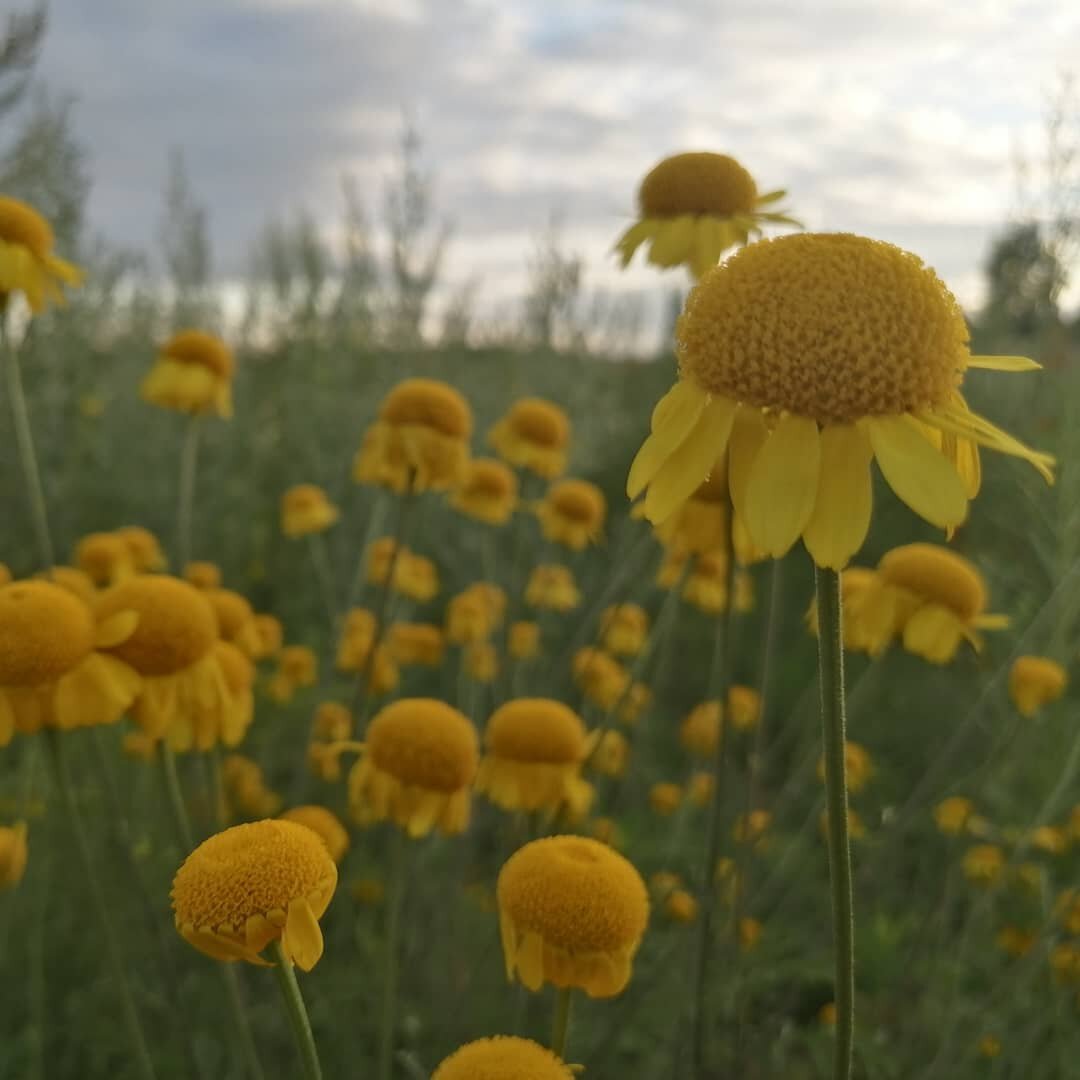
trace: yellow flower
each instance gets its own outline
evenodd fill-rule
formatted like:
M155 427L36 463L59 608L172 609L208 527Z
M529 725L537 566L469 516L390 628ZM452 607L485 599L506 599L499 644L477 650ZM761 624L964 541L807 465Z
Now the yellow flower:
M842 601L844 614L843 627L845 649L864 652L873 657L881 655L902 631L907 620L919 606L918 598L907 591L886 587L879 572L868 568L849 566L841 574ZM807 620L812 632L816 635L818 631L815 600L807 614Z
M621 847L623 840L621 831L615 821L608 817L597 817L590 824L589 831L591 836L597 841L614 848Z
M656 814L666 817L674 813L682 803L683 795L683 790L678 784L669 782L659 782L651 786L648 795L648 800L651 808Z
M218 640L213 645L214 656L220 669L224 690L207 704L195 702L193 707L180 711L165 734L174 750L183 752L193 749L205 752L220 744L230 748L237 746L243 739L254 717L254 692L255 670L252 661L235 646L227 642Z
M561 702L543 698L523 698L507 702L494 711L488 720L484 735L485 752L476 777L476 790L505 810L554 811L566 800L572 801L582 785L579 771L590 748L584 725L577 714Z
M752 951L758 944L763 931L763 927L759 920L745 916L739 919L738 928L738 937L740 949L745 952Z
M88 605L92 606L97 596L97 589L92 579L85 571L70 566L57 566L34 575L39 579L48 581L53 584L65 589ZM6 581L0 581L0 584L6 584Z
M175 875L171 894L177 930L191 945L214 959L266 964L260 955L273 941L280 940L287 959L309 972L323 955L323 939L318 920L330 904L337 882L337 868L322 839L307 827L289 821L265 820L229 828L209 838L190 854Z
M556 836L533 841L517 851L502 868L496 882L501 934L508 979L516 977L529 989L537 992L546 981L560 988L581 988L591 997L617 996L630 980L633 959L648 923L649 903L646 887L636 869L623 857L601 842L580 836Z
M289 488L281 498L281 529L286 537L292 538L324 532L336 523L340 516L338 509L330 501L323 489L314 484L300 484Z
M332 742L344 741L350 738L352 732L353 722L352 712L345 706L336 702L323 702L318 705L313 722L313 732L317 738Z
M376 422L368 430L353 463L353 477L357 482L387 487L395 491L452 490L461 484L469 458L469 445L473 424L472 413L468 403L460 393L446 383L426 378L411 378L402 381L383 399Z
M79 541L76 547L74 560L78 568L88 575L96 586L104 587L132 577L136 574L135 560L129 547L117 533L90 533Z
M427 623L396 623L390 627L388 647L395 660L402 666L415 665L438 667L442 664L445 648L445 642L442 630L438 626Z
M960 390L967 367L1022 371L1037 366L1023 358L971 356L964 314L938 277L914 256L888 244L846 234L804 234L751 244L706 274L690 294L675 333L680 379L653 411L651 433L632 464L626 489L632 499L647 490L645 512L652 522L663 522L689 497L727 452L730 495L755 544L773 558L785 554L801 536L816 564L840 570L863 544L871 518L871 462L875 457L889 486L918 514L944 530L960 526L978 489L978 447L982 445L1026 459L1051 481L1052 458L1029 449L967 408Z
M639 220L624 233L615 247L625 268L640 245L649 241L648 262L665 269L685 264L696 278L702 276L732 246L745 244L768 224L800 224L782 212L767 210L787 193L780 190L761 195L751 174L731 156L710 152L690 152L673 155L659 162L645 177L638 191Z
M752 688L740 685L734 685L729 688L728 695L728 708L730 724L735 731L746 732L755 729L760 721L761 707L761 698L759 693Z
M1049 961L1057 981L1067 984L1074 984L1080 982L1080 948L1072 942L1061 942L1054 947L1050 954Z
M726 611L728 603L728 555L721 549L716 549L694 556L681 593L685 600L706 614L713 615ZM746 571L739 569L734 576L734 595L735 611L742 613L752 610L754 605L753 580ZM658 572L657 583L665 588L674 587L682 576L687 556L680 556L670 549Z
M127 526L116 530L115 536L126 546L131 556L135 571L139 573L156 572L164 570L168 563L158 539L150 530L140 526Z
M551 1051L528 1039L512 1036L497 1036L492 1038L483 1038L466 1044L442 1061L433 1074L432 1080L574 1080L574 1072Z
M990 1034L985 1034L977 1041L976 1050L978 1056L984 1059L991 1060L999 1057L1002 1051L1002 1045L1000 1040L996 1035Z
M260 660L272 657L281 650L284 638L284 631L281 621L271 614L255 614L254 619L254 628L258 643L256 652L252 654L252 659Z
M570 568L560 565L538 565L533 569L526 586L526 602L530 607L567 612L577 608L581 602L581 595L576 585Z
M649 876L648 885L650 892L658 898L664 898L676 889L682 886L683 880L679 874L669 871L658 871Z
M54 235L51 227L39 213L25 203L7 196L0 196L0 308L6 307L8 296L14 292L23 292L32 313L41 313L49 302L63 306L65 300L61 284L77 287L82 283L82 270L53 254Z
M974 845L966 851L962 860L962 867L965 877L973 884L981 886L992 886L1000 880L1005 867L1005 855L999 847L990 844Z
M995 938L995 943L999 949L1011 957L1018 958L1025 956L1031 951L1037 939L1037 933L1012 925L1006 925L999 930Z
M753 809L746 815L741 814L737 816L733 829L733 837L737 843L757 843L763 839L772 821L772 816L770 812L760 809Z
M1034 717L1042 707L1061 698L1066 688L1068 679L1065 669L1055 661L1042 656L1020 656L1014 662L1009 673L1009 694L1018 712L1026 718Z
M385 537L376 541L370 546L367 556L367 580L370 584L385 585L393 567L392 588L406 597L422 602L432 599L439 592L439 581L437 569L432 561L424 557L415 555L403 546L394 558L398 544L393 538Z
M234 359L232 353L222 340L204 331L188 329L176 334L163 345L150 371L142 382L140 393L144 400L160 407L190 414L213 414L228 419L232 414L232 382L234 374Z
M598 539L602 530L606 514L606 501L601 490L589 481L566 479L552 484L537 510L543 535L549 541L563 545L575 551L581 551Z
M1048 825L1044 825L1037 828L1030 834L1029 841L1032 847L1051 855L1058 856L1065 854L1068 850L1070 841L1069 835L1064 829Z
M860 816L853 808L848 807L848 831L851 841L862 840L867 836L867 829ZM822 840L827 844L828 839L829 815L827 810L823 810L819 818L819 826Z
M629 761L630 746L627 740L620 732L609 729L601 732L588 760L591 768L602 775L617 778L624 775Z
M297 689L313 686L318 682L318 658L311 648L304 646L287 646L279 650L277 658L277 670L268 685L268 691L272 699L282 704L291 701Z
M691 776L687 788L687 799L694 807L703 808L711 801L715 788L715 780L711 773L702 771L696 771Z
M651 704L653 697L652 691L647 685L640 683L632 683L621 704L618 709L617 718L620 722L628 726L634 726L638 721L642 712Z
M835 1027L837 1020L837 1010L834 1002L827 1002L820 1007L817 1016L818 1022L824 1027L831 1028Z
M575 653L572 663L573 676L587 700L606 712L614 710L630 686L630 673L617 661L599 649L585 647Z
M205 590L219 588L222 581L221 569L214 563L206 561L194 561L188 563L184 569L184 580L197 588Z
M461 833L468 827L470 812L470 788L477 770L478 748L474 726L461 712L436 699L402 699L383 708L371 721L366 734L366 752L349 773L349 802L354 818L361 826L390 818L415 839L426 835L436 826L445 836Z
M476 582L452 598L447 606L446 619L446 636L452 644L474 644L486 641L501 623L506 607L506 596L503 590L497 586L486 582Z
M609 652L616 655L635 656L639 654L646 644L649 630L649 617L640 605L630 603L608 606L601 617L600 636L602 646Z
M490 642L476 642L466 646L463 655L463 661L465 672L474 680L481 683L491 683L498 674L498 656L495 648Z
M669 892L664 901L664 912L670 920L684 924L690 924L696 921L698 914L698 903L695 897L685 889L677 888Z
M509 411L488 433L488 442L504 460L515 466L524 468L546 479L553 479L565 473L567 449L570 438L570 424L566 413L559 407L544 399L528 397L515 401Z
M962 796L953 796L945 799L936 806L934 810L935 823L940 831L947 835L957 835L964 831L974 811L974 803L969 799Z
M1054 913L1067 933L1074 936L1080 935L1080 893L1075 889L1066 889L1059 896L1055 904Z
M864 788L875 771L872 760L867 750L859 743L849 740L845 744L845 762L848 791L852 794L856 794ZM818 758L817 769L817 776L823 783L825 778L825 768L824 755Z
M28 858L27 827L24 822L18 822L11 827L0 826L0 892L18 885L24 874Z
M474 458L466 468L461 484L454 490L449 503L462 514L488 524L499 526L506 524L510 520L517 502L518 480L514 472L500 461L488 458Z
M37 580L0 585L0 746L8 744L15 730L28 734L47 726L65 731L76 727L114 723L130 707L140 690L141 680L129 665L103 651L132 633L133 620L97 617L85 603L60 586Z
M253 760L239 754L229 754L223 759L222 776L228 798L232 806L247 816L258 818L271 816L280 812L281 798L267 786L262 768Z
M340 864L349 847L349 836L347 830L335 814L323 806L315 805L303 805L288 810L280 815L280 819L293 822L310 829L318 835L325 845L335 864Z
M509 631L508 650L511 657L517 660L530 659L540 654L540 628L536 622L524 621L516 621L510 625Z
M391 693L397 686L399 679L398 666L388 648L381 644L374 646L377 626L374 615L366 609L354 608L347 613L335 660L337 669L342 672L357 673L364 671L370 650L375 646L375 654L371 664L370 679L372 691L377 694Z
M690 753L710 760L715 754L718 746L722 728L721 706L719 702L711 701L699 704L685 717L680 726L679 733L680 744Z
M130 635L107 648L109 653L142 676L142 685L130 713L140 728L156 739L164 736L177 723L194 721L195 714L219 706L229 694L215 646L218 634L214 611L202 592L179 580L165 575L139 576L109 589L99 597L95 614L105 625L122 624L126 619L134 628Z
M237 592L221 588L210 588L202 591L202 595L209 601L217 620L219 634L221 638L234 644L250 657L257 655L261 650L262 641L255 625L255 614L249 602Z

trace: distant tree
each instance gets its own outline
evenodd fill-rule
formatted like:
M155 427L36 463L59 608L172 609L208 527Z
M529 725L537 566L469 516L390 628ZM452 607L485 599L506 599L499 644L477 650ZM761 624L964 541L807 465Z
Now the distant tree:
M985 267L989 293L979 320L988 330L1019 336L1031 336L1058 321L1057 298L1063 284L1064 276L1061 265L1044 240L1043 229L1034 221L1009 226L995 241Z
M40 51L47 26L47 11L43 2L28 10L8 14L0 40L0 117L14 109L23 98L28 88Z
M337 337L345 346L370 345L377 332L377 312L379 301L379 277L378 264L372 248L369 225L355 178L346 175L341 181L344 202L343 227L343 254L340 270L340 282L330 317Z
M469 344L473 327L476 299L480 286L479 279L471 278L453 291L443 312L439 340L440 345L446 347L463 348Z
M523 315L523 337L526 344L534 347L551 348L570 343L580 335L577 316L583 281L584 263L579 255L566 253L562 248L561 223L557 215L552 214L543 232L537 237L534 252L529 262L529 280Z

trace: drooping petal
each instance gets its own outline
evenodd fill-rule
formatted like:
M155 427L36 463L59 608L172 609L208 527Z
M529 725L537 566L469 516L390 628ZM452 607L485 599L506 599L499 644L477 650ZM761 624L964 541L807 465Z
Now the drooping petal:
M286 953L298 967L305 971L310 971L322 956L324 944L320 926L306 897L298 897L289 902L283 936L283 944Z
M776 189L764 194L759 195L754 204L759 207L776 202L785 197L787 193L787 189Z
M663 222L656 230L649 253L649 261L664 268L678 266L689 258L693 248L695 215L685 214Z
M708 402L708 395L689 380L680 380L658 402L652 414L651 433L637 453L629 471L627 482L627 494L632 499L636 498L645 488L662 465L681 443L687 438Z
M972 368L1011 372L1020 372L1040 370L1043 366L1031 358L1016 356L1005 356L973 355L968 358L968 366Z
M872 505L872 485L870 467L873 456L869 440L865 433L853 425L828 426L821 432L821 459L817 492L812 515L803 535L806 546L817 565L836 570L842 569L863 544L870 525Z
M615 250L620 256L623 268L628 265L635 251L641 244L652 236L656 227L656 222L652 219L645 219L636 222L628 228L616 243Z
M964 484L956 469L920 432L917 424L905 416L868 418L862 421L884 477L898 497L925 520L945 530L963 523L967 513L968 502Z
M746 496L751 468L755 458L767 439L768 434L760 409L741 405L737 410L731 434L728 457L729 488L736 515L745 520L746 508Z
M139 619L139 613L134 610L123 610L114 613L97 625L95 632L95 646L100 649L112 648L127 640L135 632Z
M787 414L781 419L756 456L749 474L746 495L746 524L754 541L769 555L775 558L784 555L802 534L813 512L818 486L821 452L821 441L816 421Z

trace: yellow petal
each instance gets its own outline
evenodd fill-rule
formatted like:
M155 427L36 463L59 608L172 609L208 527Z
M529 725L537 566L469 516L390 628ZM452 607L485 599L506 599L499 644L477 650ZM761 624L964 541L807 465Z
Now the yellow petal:
M729 466L729 488L736 515L745 520L746 496L751 468L754 460L766 440L768 433L760 410L750 407L740 406L737 410L730 439L728 458Z
M653 239L649 254L649 261L664 268L674 267L688 260L693 250L694 234L694 216L687 214L665 221L658 227Z
M921 433L916 422L905 416L869 418L861 422L867 432L878 464L887 482L900 499L927 521L942 528L952 528L963 522L967 514L968 501L963 481L956 469Z
M651 422L651 433L636 455L629 472L627 482L627 494L632 499L636 498L645 488L666 460L688 436L708 402L708 395L689 380L681 380L659 400L653 411Z
M787 414L780 420L755 457L747 482L745 518L747 527L755 543L773 558L784 555L804 531L812 514L817 493L820 467L821 441L816 421Z
M1015 372L1020 372L1040 370L1043 366L1030 358L1018 356L1003 356L973 355L968 358L968 366L976 369Z
M628 265L635 251L643 242L651 237L656 227L656 222L650 218L636 222L628 228L616 243L615 250L620 255L623 268Z
M759 207L765 205L781 200L787 193L786 189L777 189L758 196L754 204Z
M821 434L821 460L818 487L813 513L804 533L804 541L816 565L837 570L842 569L861 546L869 529L872 506L872 486L870 468L872 452L867 435L853 425L838 425L825 428Z
M114 647L125 641L135 632L139 619L139 613L134 610L122 610L106 618L95 629L95 647L102 649Z
M304 971L310 971L319 960L323 952L323 938L319 924L305 896L294 899L289 903L283 935L283 943L286 954Z
M665 521L694 491L709 475L726 449L736 409L735 403L728 398L716 397L709 401L690 434L658 470L650 483L645 502L646 516L655 524Z

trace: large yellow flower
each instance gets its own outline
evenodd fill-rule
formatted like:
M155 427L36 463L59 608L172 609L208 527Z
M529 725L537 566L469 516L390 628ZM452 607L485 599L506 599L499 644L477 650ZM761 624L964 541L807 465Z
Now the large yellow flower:
M648 261L664 269L685 264L697 278L716 264L724 252L735 245L745 244L768 224L800 225L783 212L767 210L787 194L782 189L759 195L756 183L748 171L730 156L709 152L678 153L661 161L646 176L639 187L639 220L626 231L615 246L625 268L640 245L650 241Z
M78 568L88 575L95 585L103 587L125 580L137 574L135 560L130 547L118 533L97 532L88 534L78 541L75 549L74 560Z
M44 310L49 302L61 305L66 301L60 284L76 287L82 284L82 270L53 254L54 234L48 222L28 204L7 196L0 196L0 311L6 306L7 298L12 292L23 292L32 312L36 314Z
M219 338L200 330L188 329L178 333L165 343L140 388L140 393L144 400L160 407L191 414L214 414L225 419L232 416L232 383L235 365L232 352Z
M529 990L538 991L545 981L562 988L582 988L591 997L610 997L621 993L631 978L632 962L648 922L649 902L646 885L633 865L605 844L582 836L557 836L533 841L517 851L503 866L496 884L502 942L508 979L518 978Z
M544 537L552 542L561 544L575 551L581 551L597 540L602 530L606 514L606 501L600 489L588 481L565 479L552 485L537 509Z
M89 607L69 591L50 582L34 580L0 586L0 746L8 744L15 730L29 734L47 726L61 730L116 722L135 699L143 683L130 665L101 651L129 637L135 629L134 618L96 618Z
M551 1051L531 1040L514 1036L498 1036L476 1040L464 1045L442 1061L433 1074L432 1080L574 1080L575 1073Z
M840 570L862 544L871 520L871 462L875 458L888 484L909 507L934 525L950 530L962 523L979 486L979 445L1026 459L1051 481L1052 457L1034 451L968 409L961 392L965 372L970 367L1017 371L1038 367L1024 358L971 356L961 307L937 276L916 257L889 244L847 234L805 234L751 244L708 273L691 292L675 332L680 379L652 412L652 432L633 462L626 487L632 499L646 491L645 512L652 522L663 522L685 502L726 453L732 501L756 545L773 558L785 554L801 536L817 565Z
M461 484L453 493L450 500L451 505L464 515L491 525L505 525L510 519L517 503L518 480L516 474L502 462L491 458L473 458L465 471Z
M309 972L323 955L323 936L318 921L328 907L337 885L337 869L322 838L310 828L292 821L264 820L231 828L209 838L189 855L175 875L171 894L177 929L187 942L213 959L266 964L260 954L273 942L280 939L287 959Z
M570 423L565 411L551 402L539 398L527 397L516 400L505 416L494 425L488 434L488 442L504 460L511 464L528 470L546 479L553 479L565 473L567 450L571 433Z

